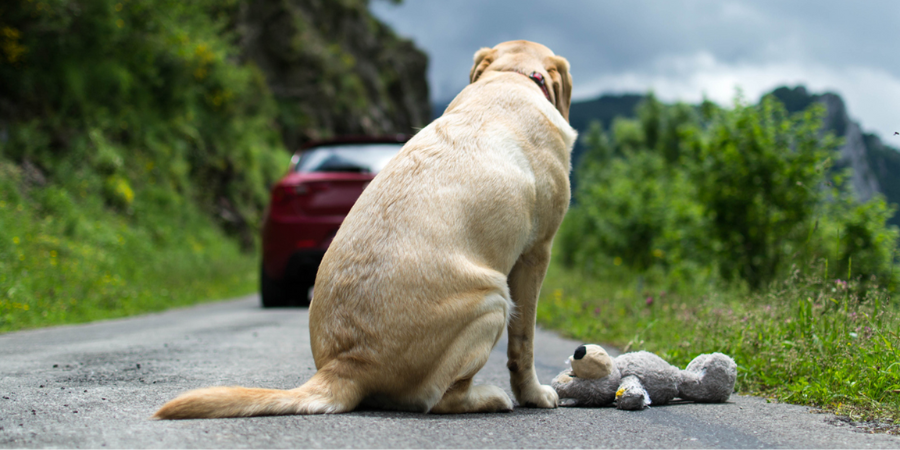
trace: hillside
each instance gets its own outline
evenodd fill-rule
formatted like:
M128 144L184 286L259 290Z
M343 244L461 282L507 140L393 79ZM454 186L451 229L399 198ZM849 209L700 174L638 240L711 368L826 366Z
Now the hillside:
M313 0L200 0L192 2L169 0L14 0L0 5L0 331L118 316L247 292L256 289L258 228L270 186L286 169L291 151L305 141L347 133L409 133L428 121L427 56L369 14L367 0L324 2Z
M278 124L287 149L294 149L307 140L345 134L379 134L410 133L429 122L428 86L426 80L427 56L410 41L396 37L391 29L378 21L367 10L368 1L324 2L308 0L264 0L243 3L233 11L238 41L244 59L251 61L265 73L267 84L278 106Z
M826 106L827 112L824 122L825 129L844 139L844 144L841 148L842 159L837 164L838 169L848 167L853 170L851 181L855 193L860 200L867 200L877 193L883 194L890 204L900 204L900 180L897 176L900 172L900 152L884 144L877 135L863 132L860 124L850 119L843 99L835 93L811 94L802 85L793 88L781 87L774 90L772 94L784 103L789 112L800 112L814 102L821 102ZM900 226L900 214L895 214L889 222Z
M840 150L842 157L836 164L837 169L849 167L853 169L851 180L854 192L860 200L865 201L877 193L882 193L890 204L900 204L900 151L884 144L877 135L863 132L860 124L850 119L843 99L835 93L811 94L802 85L793 88L779 87L771 92L792 113L802 111L815 102L822 102L827 109L823 127L845 141ZM593 100L573 102L570 112L570 123L584 137L592 122L599 121L607 131L616 116L634 117L636 107L645 96L635 94L605 95ZM577 166L584 151L584 144L580 140L573 150L573 166ZM900 214L895 214L889 222L900 227Z
M644 95L634 94L625 94L621 95L604 95L596 99L571 103L570 111L570 125L578 131L584 137L592 122L599 121L604 129L609 129L615 117L633 117L638 104L644 99ZM577 165L585 148L580 138L573 149L572 158L573 166Z

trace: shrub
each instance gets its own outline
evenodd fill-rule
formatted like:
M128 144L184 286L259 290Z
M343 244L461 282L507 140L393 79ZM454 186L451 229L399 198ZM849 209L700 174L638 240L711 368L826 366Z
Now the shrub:
M635 273L662 277L672 284L706 282L718 277L725 282L739 282L756 291L788 273L791 267L808 267L812 261L823 258L832 262L830 270L856 277L876 277L893 287L893 252L897 244L897 229L885 225L892 212L880 197L859 204L843 187L844 174L829 171L838 141L820 131L823 111L819 104L791 117L771 95L756 105L747 105L738 97L730 110L705 102L696 109L683 105L664 105L651 96L639 107L637 120L616 119L610 139L597 124L584 137L588 149L576 174L579 182L572 207L559 233L560 256L568 266L578 265L593 274L622 265Z

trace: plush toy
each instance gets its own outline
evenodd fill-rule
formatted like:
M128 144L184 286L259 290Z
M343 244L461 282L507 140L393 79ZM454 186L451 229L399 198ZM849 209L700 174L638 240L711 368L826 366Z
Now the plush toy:
M604 406L615 402L618 409L639 410L649 405L663 405L675 398L706 403L718 403L727 401L733 391L736 378L736 365L732 358L721 353L704 354L697 357L683 371L669 364L660 357L645 351L632 352L613 358L599 345L582 345L576 349L575 354L569 358L571 368L563 371L550 383L559 395L562 406Z

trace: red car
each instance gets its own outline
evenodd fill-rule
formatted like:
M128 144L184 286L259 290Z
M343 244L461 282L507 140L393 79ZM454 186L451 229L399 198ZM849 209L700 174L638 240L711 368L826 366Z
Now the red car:
M290 171L272 188L270 204L266 211L262 231L261 299L263 307L308 306L318 266L344 218L370 181L400 149L410 136L398 135L389 137L350 137L307 144L292 157Z

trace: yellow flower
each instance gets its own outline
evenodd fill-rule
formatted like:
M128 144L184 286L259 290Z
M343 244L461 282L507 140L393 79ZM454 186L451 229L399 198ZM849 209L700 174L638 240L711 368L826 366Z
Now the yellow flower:
M614 258L614 265L618 266L622 264L623 262L622 258L617 256L617 257Z
M17 245L21 242L20 241L19 237L13 237L13 243Z

